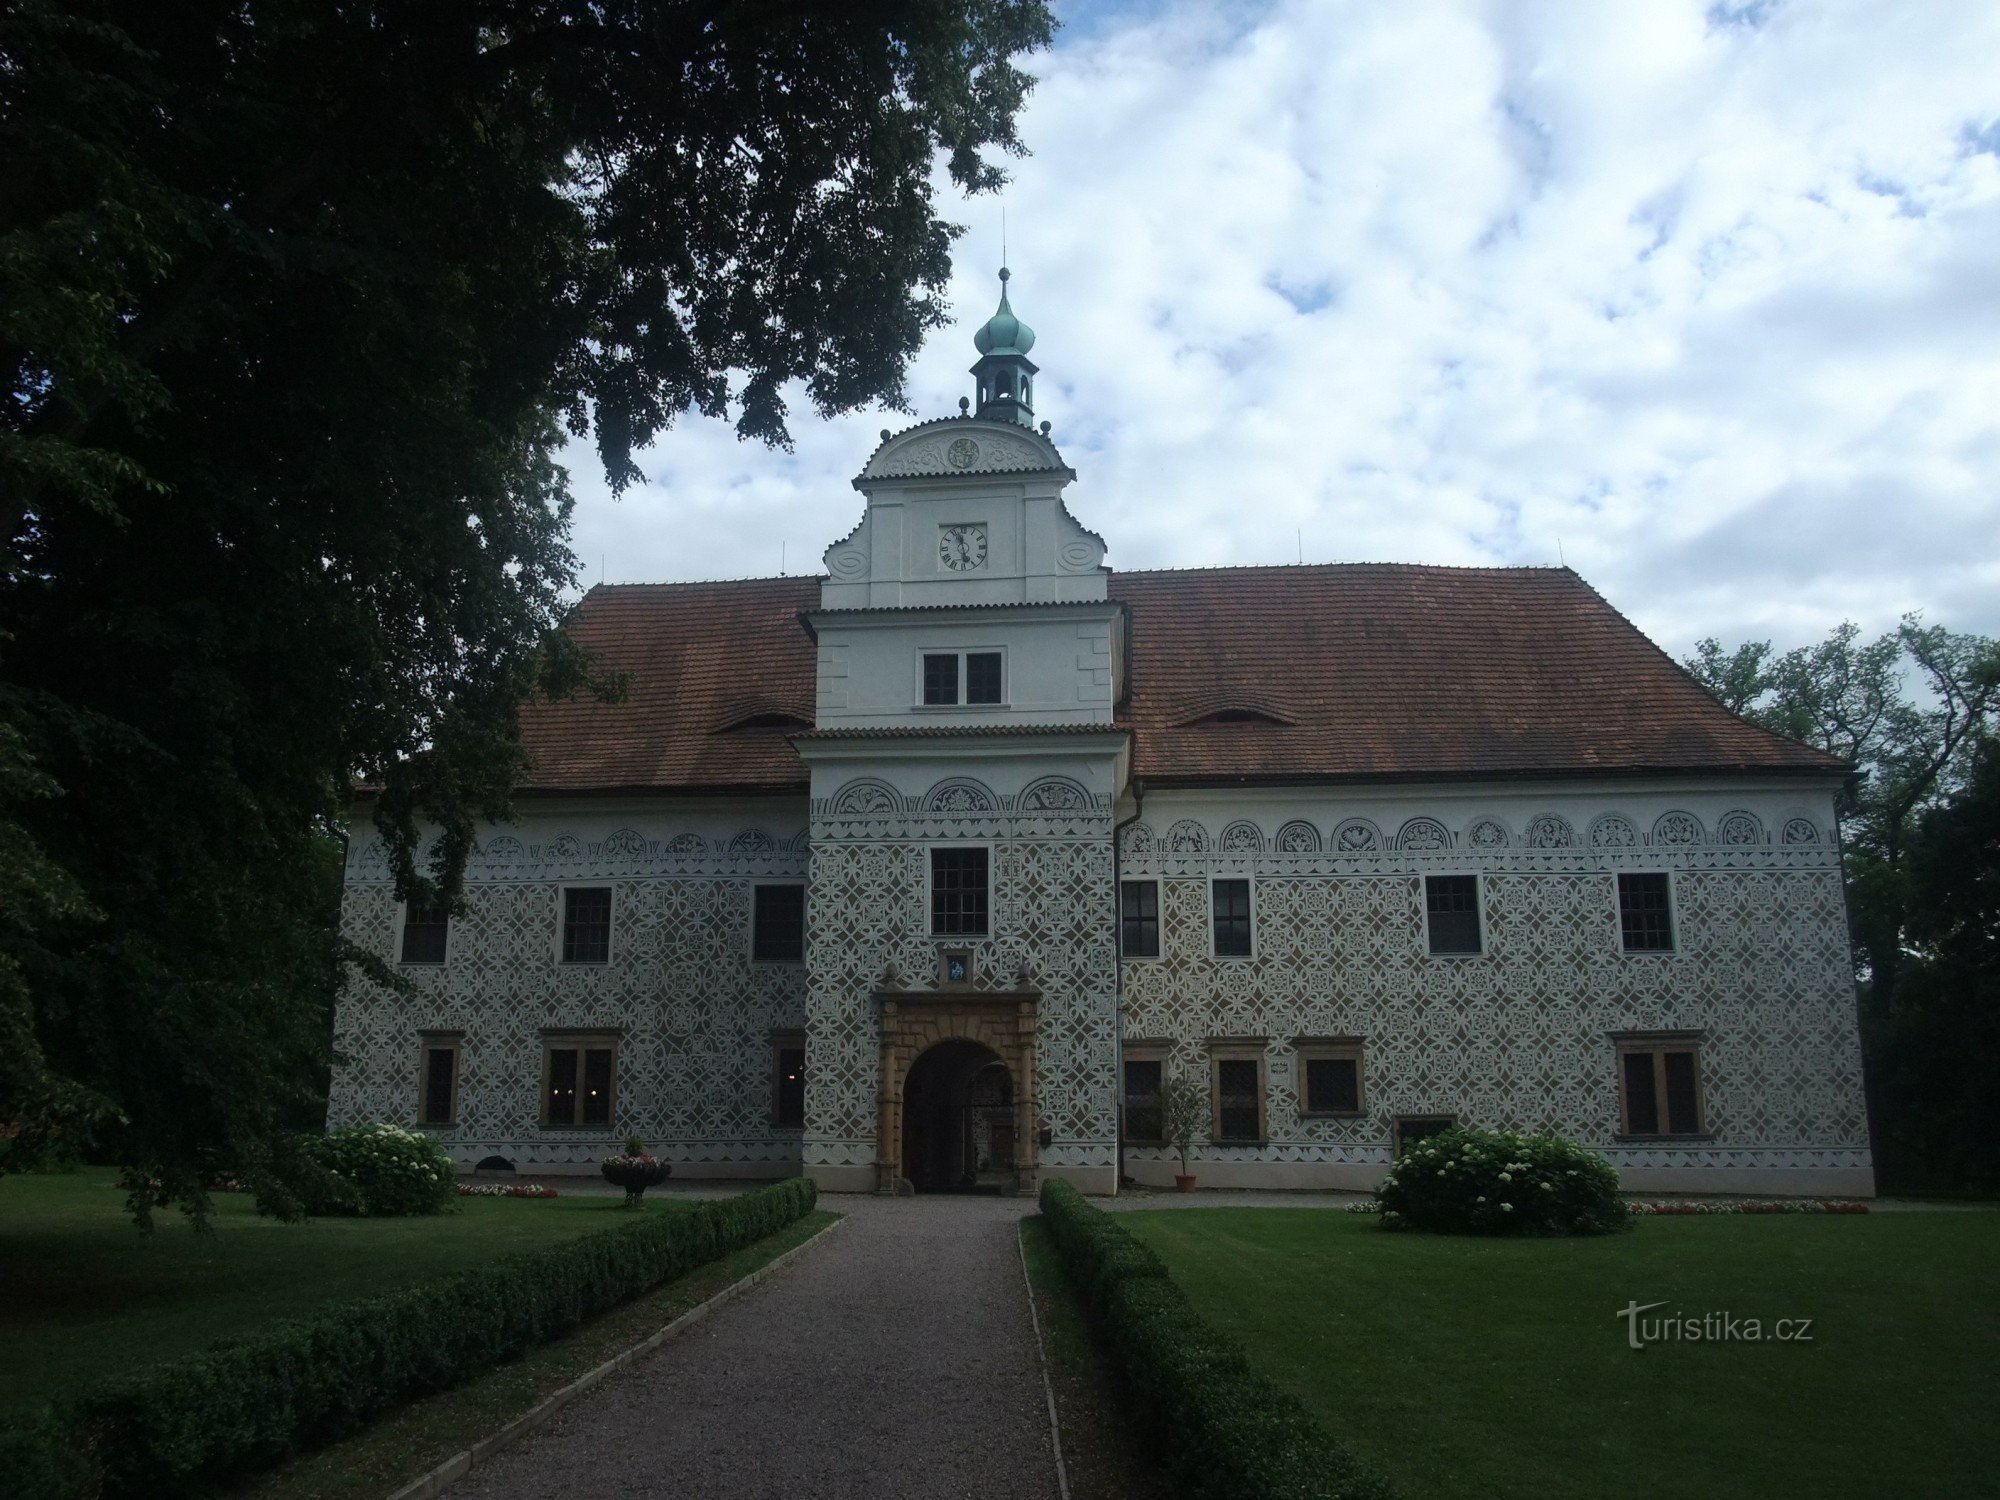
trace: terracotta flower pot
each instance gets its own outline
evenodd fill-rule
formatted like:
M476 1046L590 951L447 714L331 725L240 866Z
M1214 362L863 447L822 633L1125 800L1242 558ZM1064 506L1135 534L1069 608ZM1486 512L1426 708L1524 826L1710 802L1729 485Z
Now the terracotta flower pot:
M1175 1174L1174 1180L1177 1191L1184 1193L1192 1192L1195 1188L1196 1180L1195 1174Z

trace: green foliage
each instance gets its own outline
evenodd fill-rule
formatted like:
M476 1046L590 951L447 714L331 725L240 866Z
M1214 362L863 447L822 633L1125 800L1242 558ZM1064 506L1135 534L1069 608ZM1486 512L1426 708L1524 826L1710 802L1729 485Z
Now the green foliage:
M1953 799L1922 814L1911 839L1907 862L1910 954L1892 998L1868 1006L1864 1033L1876 1102L1878 1171L1899 1191L2000 1193L2000 1098L1992 1084L2000 1072L2000 741L1986 739L1978 746L1966 784Z
M403 1217L439 1214L457 1206L457 1178L451 1158L433 1138L390 1124L368 1124L345 1127L301 1141L282 1182L266 1188L258 1206L281 1217L351 1214L368 1217Z
M1991 1111L1972 1079L1995 1062L1987 1009L1963 1009L1982 983L1940 944L1943 931L1967 908L1948 882L1917 876L1911 856L1917 842L1952 843L1947 825L1965 818L1977 825L1974 771L2000 723L2000 641L1924 625L1912 614L1896 630L1864 644L1857 626L1846 622L1820 644L1775 655L1766 641L1725 650L1712 638L1685 665L1723 704L1770 729L1812 742L1850 761L1863 774L1839 796L1850 925L1857 971L1864 979L1861 1029L1880 1184L1894 1190L1994 1183L1990 1150L1979 1167L1978 1139L1990 1140Z
M1409 1145L1377 1189L1383 1228L1488 1235L1591 1235L1617 1232L1631 1227L1631 1216L1619 1195L1616 1171L1594 1153L1560 1138L1455 1126Z
M1183 1176L1189 1172L1189 1159L1194 1138L1206 1128L1208 1121L1209 1099L1207 1092L1191 1080L1183 1077L1172 1077L1163 1084L1160 1100L1162 1135L1179 1156Z
M615 489L639 477L633 455L684 412L733 417L745 437L784 443L787 393L825 414L899 396L905 365L944 311L953 227L937 216L935 162L961 187L992 188L1029 81L1012 60L1047 41L1053 24L1040 0L917 0L892 6L689 6L676 0L268 1L190 9L143 0L22 0L0 12L0 795L0 1154L28 1150L110 1108L124 1121L103 1144L169 1200L200 1212L209 1178L271 1175L282 1135L320 1124L332 998L352 954L332 930L352 787L369 784L402 895L455 897L475 825L504 815L521 763L514 712L524 693L610 692L556 631L574 594L565 438L591 435Z
M816 1197L810 1180L792 1180L685 1212L653 1213L600 1232L263 1330L200 1355L105 1383L72 1400L0 1422L0 1462L20 1500L191 1496L353 1430L378 1413L454 1384L546 1342L624 1299L773 1233L811 1211Z
M1248 1496L1309 1500L1364 1500L1389 1494L1387 1483L1356 1460L1292 1397L1250 1367L1241 1349L1195 1313L1156 1255L1067 1184L1050 1178L1041 1187L1040 1206L1056 1246L1105 1337L1139 1410L1162 1438L1161 1451L1176 1494L1227 1500Z

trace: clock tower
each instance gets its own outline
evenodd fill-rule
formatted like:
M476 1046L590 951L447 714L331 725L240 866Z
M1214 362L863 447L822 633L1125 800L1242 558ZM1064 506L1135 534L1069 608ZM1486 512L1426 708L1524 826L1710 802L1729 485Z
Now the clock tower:
M1124 607L1108 598L1104 541L1072 517L1062 495L1075 476L1033 414L1033 332L1012 312L1003 268L1000 307L976 335L975 394L955 415L888 432L853 482L867 502L858 525L826 551L820 608L804 618L817 649L815 728L792 741L811 772L806 1167L824 1187L893 1192L971 1178L1029 1192L1038 1175L1067 1175L1092 1192L1115 1189L1116 1122L1103 1081L1115 1074L1117 969L1112 828L1130 774L1130 733L1114 724L1126 663ZM1040 1039L1060 1037L1065 1065L1052 1069Z

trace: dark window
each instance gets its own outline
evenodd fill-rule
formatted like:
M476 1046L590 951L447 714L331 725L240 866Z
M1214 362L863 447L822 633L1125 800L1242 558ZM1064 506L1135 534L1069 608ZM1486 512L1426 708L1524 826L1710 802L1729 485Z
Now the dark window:
M455 1121L455 1096L458 1053L454 1046L425 1046L423 1053L423 1084L421 1106L421 1123L428 1125L449 1125Z
M547 1051L547 1086L544 1105L545 1123L551 1126L608 1126L612 1115L613 1051L609 1046L553 1045Z
M926 705L956 705L959 701L959 660L956 653L925 654L923 661L923 700Z
M1693 1135L1701 1133L1696 1058L1691 1048L1664 1048L1626 1051L1622 1055L1626 1133L1633 1135Z
M965 659L965 700L968 705L999 704L1002 700L1002 653L988 653L969 653Z
M1158 883L1154 881L1129 881L1121 883L1121 952L1128 957L1158 957L1160 952L1158 898Z
M1398 1117L1395 1123L1396 1151L1398 1156L1411 1145L1449 1129L1457 1122L1450 1117Z
M754 892L753 935L753 958L762 961L798 961L804 958L805 887L797 885L759 885Z
M1620 917L1623 946L1625 952L1670 951L1673 947L1669 876L1663 873L1619 874L1618 879Z
M1125 1140L1136 1143L1157 1143L1163 1139L1163 1120L1161 1102L1163 1064L1158 1060L1127 1060L1124 1065Z
M1311 1113L1354 1113L1359 1109L1359 1061L1352 1057L1311 1057L1306 1060L1306 1112Z
M941 935L986 935L988 931L988 851L983 848L934 848L931 853L932 892L931 897L932 932Z
M1255 1059L1222 1059L1216 1063L1217 1098L1217 1142L1258 1142L1261 1138L1261 1066Z
M1478 908L1478 884L1476 876L1431 876L1425 878L1426 898L1429 921L1429 950L1432 954L1453 955L1481 953L1481 938Z
M563 961L569 963L608 963L611 928L612 893L610 888L573 888L565 891L565 906L563 940Z
M803 1127L805 1114L805 1048L801 1045L786 1044L778 1047L775 1113L775 1123L782 1127Z
M442 964L446 961L449 917L447 908L441 904L429 906L411 904L406 909L402 938L401 961L405 963Z
M1234 879L1212 881L1213 951L1217 956L1249 956L1252 952L1250 886L1247 880Z

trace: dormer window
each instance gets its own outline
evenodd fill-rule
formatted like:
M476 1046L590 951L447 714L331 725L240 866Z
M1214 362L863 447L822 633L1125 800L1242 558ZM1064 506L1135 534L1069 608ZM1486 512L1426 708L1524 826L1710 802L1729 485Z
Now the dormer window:
M925 652L922 657L922 703L930 707L1000 705L1003 701L1003 653L996 651L970 651L966 652Z

